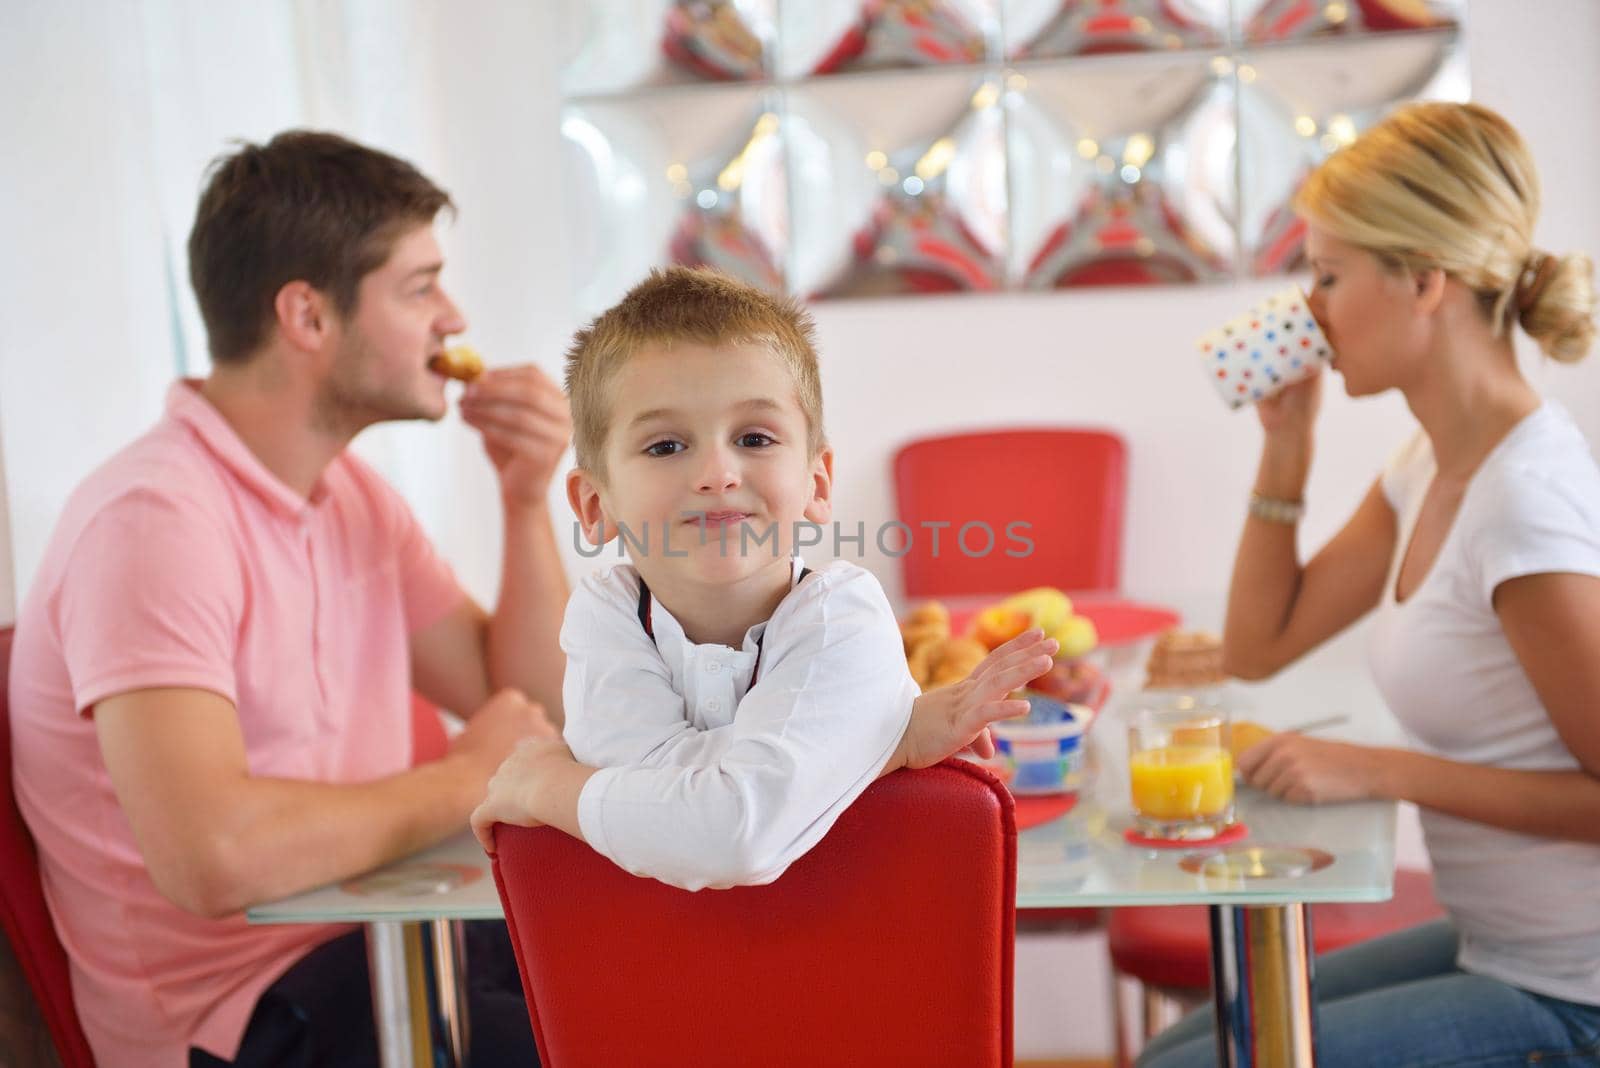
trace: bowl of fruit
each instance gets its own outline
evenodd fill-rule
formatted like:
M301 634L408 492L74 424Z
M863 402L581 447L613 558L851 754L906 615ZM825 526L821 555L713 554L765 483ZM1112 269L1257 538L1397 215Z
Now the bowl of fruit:
M967 636L991 651L1034 626L1059 643L1053 666L1025 689L1066 705L1084 706L1092 712L1100 710L1109 696L1109 680L1095 658L1098 642L1096 627L1087 616L1075 613L1070 599L1062 591L1044 586L1019 593L978 611L967 628Z

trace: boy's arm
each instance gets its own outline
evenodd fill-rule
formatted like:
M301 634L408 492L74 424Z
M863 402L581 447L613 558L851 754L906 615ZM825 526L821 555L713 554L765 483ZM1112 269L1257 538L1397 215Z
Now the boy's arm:
M969 746L985 758L994 755L994 746L987 727L995 721L1027 713L1027 701L1008 699L1009 694L1046 671L1058 644L1035 629L994 650L965 681L916 697L909 723L877 778L904 767L923 769ZM494 852L492 825L499 822L528 826L550 825L586 842L579 814L581 792L598 769L580 764L560 741L531 740L520 745L490 783L487 798L472 815L472 826L486 852ZM734 726L730 725L697 735L701 739L729 743ZM691 746L684 746L675 753L681 766L693 765Z
M1009 700L1010 694L1047 671L1059 644L1040 630L1030 630L991 652L962 682L923 694L914 702L906 730L877 774L878 779L904 767L928 767L969 747L981 756L994 756L994 739L990 739L989 723L1027 713L1027 700ZM582 791L598 769L581 764L561 740L533 739L521 744L490 782L488 796L472 815L472 827L485 851L494 852L493 823L516 823L522 827L546 824L586 842L577 810ZM696 762L694 747L685 744L674 753L678 766L713 763L712 758ZM733 724L697 734L708 742L731 743Z
M575 828L588 843L626 869L689 888L769 881L818 841L840 813L876 777L897 748L917 692L906 668L897 625L876 581L866 572L826 572L803 587L782 625L769 626L761 681L742 700L725 747L711 764L692 767L609 767L586 776L578 788ZM573 823L573 800L567 790L582 772L567 774L558 754L540 754L543 774L516 799L537 822Z
M670 761L674 748L695 742L702 734L689 723L684 697L675 690L669 669L651 637L644 630L637 616L637 580L628 568L586 578L570 600L560 642L566 655L564 739L578 761L596 768Z

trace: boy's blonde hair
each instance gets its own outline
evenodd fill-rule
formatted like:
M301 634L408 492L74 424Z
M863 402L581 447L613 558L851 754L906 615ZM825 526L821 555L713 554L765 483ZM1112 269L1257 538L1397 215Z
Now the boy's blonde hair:
M576 333L566 356L565 387L571 403L577 465L603 478L603 455L611 418L610 383L619 369L646 345L685 342L714 346L754 342L765 346L788 367L808 426L808 456L814 458L825 445L820 379L812 319L798 301L777 297L708 268L672 267L653 271L614 306Z
M1568 362L1579 360L1588 352L1595 332L1593 263L1585 254L1553 256L1536 249L1531 242L1540 204L1540 185L1531 155L1515 129L1500 115L1480 105L1436 102L1404 106L1325 161L1309 178L1296 197L1296 210L1340 240L1372 252L1389 267L1416 272L1439 267L1475 291L1498 336L1517 320L1550 357Z

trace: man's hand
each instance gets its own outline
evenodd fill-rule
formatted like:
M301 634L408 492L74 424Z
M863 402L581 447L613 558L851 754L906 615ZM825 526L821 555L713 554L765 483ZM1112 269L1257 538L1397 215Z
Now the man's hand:
M552 477L572 437L570 408L562 389L537 367L530 364L489 370L464 390L459 406L465 422L480 431L488 455L499 476L502 496L507 504L544 506Z
M1382 796L1380 786L1380 762L1384 751L1363 746L1310 738L1291 732L1281 732L1248 748L1238 758L1238 769L1248 783L1282 800L1303 804L1316 804L1365 800Z
M1026 714L1030 709L1027 700L1008 699L1008 695L1049 670L1059 645L1056 640L1045 638L1042 629L1032 629L992 651L964 681L924 693L916 700L909 725L897 751L901 767L926 768L969 746L982 757L994 755L994 745L987 726L998 720Z
M559 739L559 733L549 720L542 706L528 700L519 689L507 688L499 691L467 718L465 729L454 739L450 751L451 755L465 758L480 775L479 781L487 780L523 739Z
M522 826L538 826L545 822L536 815L545 777L559 766L575 766L576 762L569 748L560 737L529 738L518 744L489 781L486 797L472 813L470 822L474 833L483 849L491 854L494 850L493 826L499 822Z

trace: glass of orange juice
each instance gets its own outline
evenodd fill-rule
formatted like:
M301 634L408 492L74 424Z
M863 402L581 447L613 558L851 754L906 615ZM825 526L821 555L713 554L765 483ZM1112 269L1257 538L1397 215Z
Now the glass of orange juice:
M1129 727L1129 767L1132 803L1138 832L1148 838L1199 839L1214 837L1234 821L1233 762L1227 744L1229 728L1227 709L1185 698L1163 707L1147 707L1134 710Z

